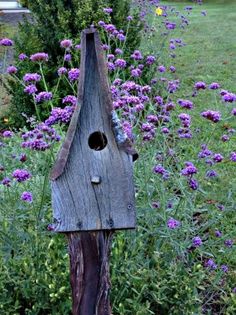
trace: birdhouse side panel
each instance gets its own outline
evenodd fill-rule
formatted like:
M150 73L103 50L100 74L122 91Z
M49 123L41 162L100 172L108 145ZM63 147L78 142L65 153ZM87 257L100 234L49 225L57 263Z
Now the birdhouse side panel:
M55 230L60 232L73 231L103 230L108 229L122 229L135 228L136 222L134 192L131 157L123 151L119 151L117 147L113 148L108 145L102 152L91 150L86 142L83 143L83 138L78 129L76 135L72 144L71 153L63 173L58 179L52 182L52 200L54 216L56 225ZM98 181L93 182L94 178L98 178Z

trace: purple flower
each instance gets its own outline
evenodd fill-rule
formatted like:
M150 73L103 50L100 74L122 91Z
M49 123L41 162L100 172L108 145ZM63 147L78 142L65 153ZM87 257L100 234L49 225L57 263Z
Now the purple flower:
M169 69L172 73L176 72L176 68L174 66L170 66Z
M1 182L2 185L9 187L11 186L10 183L11 183L11 179L7 177L3 178L3 180Z
M126 37L124 34L120 33L118 33L116 37L117 37L117 39L121 41L125 41Z
M114 71L115 70L115 66L114 63L110 62L107 62L107 67L110 72Z
M68 49L72 47L72 40L68 39L65 39L60 42L60 46L63 48Z
M182 128L178 129L179 138L191 139L192 138L192 134L190 130L187 128Z
M224 211L225 209L224 205L220 204L218 204L217 207L220 211Z
M169 220L168 218L167 225L169 229L175 229L179 227L180 227L181 223L179 221L172 218L170 218Z
M18 57L20 61L23 61L28 58L26 54L22 53L21 54L20 53Z
M64 103L68 104L68 103L74 106L77 104L77 98L75 96L71 95L68 95L64 97L62 101L63 104L66 104Z
M175 103L171 102L167 103L164 105L164 110L168 112L169 111L173 110L176 106L175 107Z
M175 80L171 81L168 81L168 85L167 89L169 93L174 93L179 87L179 82L180 84L179 80Z
M34 62L37 62L48 61L48 54L47 54L43 52L40 52L36 53L30 56L30 60Z
M220 88L220 84L215 82L214 82L209 85L209 89L215 90Z
M236 101L236 95L232 93L229 93L228 91L228 93L222 96L222 100L225 102L227 102L232 103Z
M230 137L227 135L222 135L221 140L224 142L226 142L230 140Z
M17 180L19 182L23 182L31 178L32 176L27 170L23 169L16 169L12 174L13 178Z
M21 196L21 200L26 202L30 203L34 200L33 199L32 193L26 191L24 192L23 192Z
M206 261L205 266L211 270L213 270L217 269L217 265L215 263L213 259L210 259Z
M194 8L191 6L186 6L184 9L184 10L189 11L190 11Z
M194 86L197 90L204 89L206 89L206 83L199 81L201 82L196 82Z
M154 127L152 124L148 123L143 123L141 127L141 131L151 131Z
M74 111L74 105L72 106L66 106L64 109L55 107L51 112L51 114L47 120L45 122L46 125L49 126L53 125L60 122L63 123L68 123L71 119L72 115ZM72 97L70 100L70 101L73 101ZM52 132L55 134L55 133L54 129ZM68 98L67 101L69 101L69 100ZM51 133L51 131L49 132ZM75 100L76 102L76 99Z
M82 45L78 44L76 45L75 46L76 51L77 50L81 50L81 46Z
M169 134L170 130L166 127L162 127L164 128L161 128L161 132L164 134Z
M139 68L135 68L137 69L132 69L131 72L131 76L135 78L137 78L141 76L142 72Z
M236 116L236 108L233 108L231 112L232 115L235 116Z
M2 38L0 41L0 46L3 46L8 47L13 46L13 41L11 39L7 38Z
M115 54L118 55L119 55L123 54L123 50L119 48L116 48L115 50Z
M30 82L37 82L41 80L41 76L39 74L35 73L28 73L24 75L23 80L23 81L27 83Z
M66 55L65 53L64 60L64 61L69 62L70 62L72 58L71 54L67 53Z
M214 154L213 159L216 163L218 163L222 161L223 160L223 156L221 154L217 153L218 154Z
M127 20L129 21L133 20L133 17L129 15L128 17L127 15Z
M7 73L10 74L16 74L18 70L17 69L15 66L9 66L7 69Z
M221 96L223 96L227 94L228 93L230 93L226 90L221 90L220 93Z
M192 178L190 178L188 183L190 188L193 190L197 190L199 186L198 181L196 179Z
M133 140L134 136L132 132L132 127L131 125L128 121L124 121L122 125L123 130L128 137L129 139Z
M176 23L171 23L173 22L166 21L165 24L166 29L171 30L172 30L176 28Z
M223 265L222 264L221 269L224 273L227 273L229 269L227 265Z
M156 58L155 56L150 55L146 57L146 63L147 65L151 65L155 62Z
M44 91L42 92L41 92L35 96L35 101L38 103L45 101L47 101L51 100L53 96L51 92L48 92Z
M114 63L117 68L119 68L124 69L126 66L126 61L123 59L117 59L117 61L116 59Z
M24 153L20 155L19 161L23 163L27 160L27 158L26 153L25 155Z
M25 141L20 145L24 148L28 148L34 150L40 151L44 151L49 148L50 148L51 144L52 143L60 140L60 138L57 134L55 130L49 126L50 124L45 123L50 120L51 124L56 123L54 122L56 121L52 122L52 117L50 116L47 121L36 126L34 130L26 132L22 134L22 137Z
M204 158L212 155L212 151L209 150L205 144L204 144L200 147L202 147L202 150L199 152L198 157L200 158Z
M201 116L215 123L218 123L216 122L220 121L221 117L221 113L216 111L208 110L203 112L202 111Z
M197 173L197 169L194 165L194 164L190 162L186 162L185 165L186 166L181 172L182 175L185 176L192 176L192 175Z
M106 24L108 25L105 24L104 26L105 30L109 33L113 33L116 29L116 27L112 24Z
M236 152L231 152L230 156L230 160L233 162L236 162Z
M191 116L185 113L182 113L178 115L179 119L180 119L183 126L183 127L188 128L191 124Z
M107 24L103 21L99 21L98 24L99 26L103 27Z
M61 76L67 73L67 69L64 67L60 67L57 72L59 76Z
M137 60L142 60L143 58L142 54L139 50L135 50L131 56L132 59Z
M7 130L3 132L2 135L4 138L12 138L14 134L12 131Z
M166 71L166 69L164 65L160 65L158 68L158 70L161 74L162 73Z
M193 247L200 247L202 244L202 239L198 236L197 236L192 239L192 243Z
M184 108L189 109L193 109L193 103L191 101L182 99L179 99L178 102L179 105Z
M30 95L34 94L38 91L37 87L33 84L29 84L31 85L26 86L24 90L24 92Z
M210 178L214 177L217 177L218 175L218 173L214 170L208 170L206 173L206 177Z
M154 99L155 103L157 103L159 105L163 105L163 98L160 96L155 96Z
M215 236L217 237L221 237L222 235L222 233L218 230L215 231Z
M152 207L158 209L160 208L160 202L156 201L155 201L153 202L152 203Z
M151 123L154 123L158 122L158 117L155 115L148 115L147 117L147 121Z
M68 73L68 77L71 82L78 80L80 75L80 70L77 68L72 68Z
M114 54L108 54L107 57L108 60L113 60L115 58Z
M169 172L160 164L156 165L153 169L153 172L157 174L163 175Z
M229 239L227 240L225 240L224 244L226 245L224 246L231 248L233 245L233 240Z
M104 13L109 14L113 12L112 8L104 8L103 11Z

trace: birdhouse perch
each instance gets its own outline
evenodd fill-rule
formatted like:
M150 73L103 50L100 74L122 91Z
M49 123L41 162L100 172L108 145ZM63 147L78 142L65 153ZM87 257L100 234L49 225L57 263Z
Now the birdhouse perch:
M136 219L132 163L137 158L137 154L128 138L124 132L112 106L112 101L107 77L107 69L98 33L94 28L82 31L81 50L80 79L78 97L78 104L75 110L65 139L51 174L52 201L55 231L60 232L112 230L121 229L134 229Z

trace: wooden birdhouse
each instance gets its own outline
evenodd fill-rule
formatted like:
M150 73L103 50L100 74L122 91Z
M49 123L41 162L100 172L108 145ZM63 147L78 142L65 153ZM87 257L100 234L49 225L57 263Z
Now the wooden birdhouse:
M82 231L89 231L134 228L136 219L135 210L135 204L132 163L137 158L137 154L128 138L124 132L115 112L112 106L111 94L109 89L107 71L104 55L98 33L95 29L89 29L82 32L81 51L80 78L78 96L78 105L75 110L65 139L51 174L52 201L55 231L61 232Z

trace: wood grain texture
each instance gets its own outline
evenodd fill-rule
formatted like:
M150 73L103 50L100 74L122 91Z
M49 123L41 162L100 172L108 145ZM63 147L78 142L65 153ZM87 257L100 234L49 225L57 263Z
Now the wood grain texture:
M109 296L110 287L109 268L109 258L111 242L113 233L109 231L102 231L98 232L94 232L66 233L69 245L70 265L70 277L72 292L72 311L73 315L111 315L111 310Z
M122 144L117 144L112 127L112 103L107 78L107 72L98 34L93 30L83 31L82 42L81 75L79 89L79 105L74 114L66 138L52 172L51 180L53 210L55 221L55 232L105 230L135 228L135 205L132 164L132 155L137 155L128 139ZM91 134L98 131L103 133L107 139L107 144L103 150L94 150L89 147L88 140ZM100 183L94 182L94 178L100 178Z

